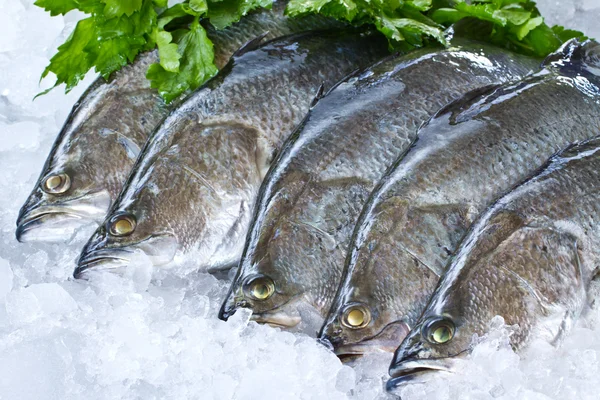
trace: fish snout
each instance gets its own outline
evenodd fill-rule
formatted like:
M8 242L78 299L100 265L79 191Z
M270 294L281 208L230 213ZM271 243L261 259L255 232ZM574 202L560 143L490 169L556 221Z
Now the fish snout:
M16 223L17 227L23 225L30 218L29 215L31 211L38 207L41 203L41 197L32 195L27 200L24 205L20 209Z
M238 308L248 308L248 302L242 299L236 301L233 295L230 295L226 301L222 305L220 310L218 314L218 318L226 322L230 316L231 317L236 312Z
M427 359L428 357L425 347L419 339L421 335L413 330L400 344L395 351L389 371L391 376L394 376L393 372L396 366L403 364L405 360Z
M28 227L32 220L28 215L28 211L24 205L20 211L16 222L16 226L15 237L18 242L22 243L26 242L26 232L32 228Z
M97 223L99 218L104 215L110 203L108 192L102 191L94 193L88 193L75 198L63 198L50 200L35 192L31 195L20 210L16 223L16 239L20 242L26 242L30 240L57 242L68 240L76 230L92 222Z
M389 368L389 374L391 378L387 383L386 388L388 391L394 393L403 386L408 383L426 383L430 373L434 371L449 371L450 369L443 358L432 358L430 353L419 339L420 335L413 330L404 340L395 352L392 362Z
M386 385L386 391L396 394L399 389L407 384L417 384L415 383L426 384L432 377L431 373L438 372L445 372L450 373L454 372L457 366L462 361L451 358L442 358L428 359L417 358L413 359L404 359L400 364L393 364L390 368L390 378Z
M344 336L344 331L338 318L336 317L335 319L331 320L323 326L318 337L328 341L329 344L334 348L342 344L346 339Z
M47 207L38 203L32 206L24 206L20 212L16 224L15 238L22 243L30 241L61 242L69 239L76 229L82 226L86 223L80 216L61 209L56 207Z
M411 329L406 322L400 320L391 323L387 325L377 333L371 336L357 336L352 340L342 337L334 342L335 352L338 356L343 357L351 355L359 356L371 353L393 353L408 334Z
M34 191L28 198L21 208L20 208L16 223L17 228L16 231L16 239L22 243L26 241L26 232L32 229L33 225L39 224L39 222L36 223L36 218L38 215L34 214L35 210L42 206L42 198L41 194L34 190Z
M329 337L325 336L322 336L317 339L317 343L323 346L332 352L334 351L334 347Z
M79 279L83 278L85 273L91 269L100 270L115 269L126 266L130 263L132 252L128 250L120 248L103 248L106 240L96 234L84 248L77 262L77 266L73 275L75 279Z

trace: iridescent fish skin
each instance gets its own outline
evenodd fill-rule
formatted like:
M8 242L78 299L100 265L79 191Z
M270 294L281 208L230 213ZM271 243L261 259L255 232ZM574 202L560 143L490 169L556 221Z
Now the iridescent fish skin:
M16 238L20 241L66 241L78 227L94 221L101 222L120 191L140 151L150 134L178 102L166 105L145 77L149 65L158 61L157 51L140 54L134 63L115 73L108 82L100 78L93 83L76 104L56 140L35 187L20 212L17 222ZM330 20L318 17L289 19L282 15L287 2L278 1L273 6L273 11L264 11L251 14L229 28L221 31L207 27L208 35L214 44L215 62L218 68L225 66L233 53L245 43L267 31L267 39L296 32L330 26ZM65 184L50 191L46 183L56 181L62 177Z
M551 155L570 144L597 135L600 124L600 95L597 85L600 79L592 73L597 43L589 42L582 46L572 43L547 62L549 68L516 84L504 85L482 96L472 92L463 99L448 106L419 131L418 140L408 154L394 165L372 193L363 210L352 238L344 278L331 316L338 319L326 333L339 339L338 354L355 354L367 351L393 351L391 346L380 346L376 338L381 335L388 343L399 342L420 316L452 254L474 220L494 200L542 166ZM349 328L340 319L356 304L367 317L368 322L361 326Z
M350 31L314 32L281 38L233 57L232 62L215 77L190 97L162 123L149 140L123 191L105 221L84 248L75 275L79 276L84 270L114 268L127 265L133 253L141 251L149 255L155 265L162 265L174 260L186 260L189 253L194 252L194 263L201 269L218 269L230 266L239 259L259 186L283 141L302 120L321 84L327 89L357 68L363 67L388 54L386 40L377 34Z
M496 316L502 316L506 324L517 327L508 340L515 351L523 350L533 340L544 340L557 346L588 304L588 291L590 282L597 273L600 259L600 140L594 139L586 143L573 147L554 157L541 172L519 186L485 212L469 232L439 283L425 311L396 352L390 371L392 378L387 385L390 391L414 382L426 382L440 371L453 371L461 360L471 349L473 336L484 336L490 329L490 321Z
M459 46L446 49L433 48L386 60L341 84L317 103L304 123L287 142L284 150L265 180L238 273L220 315L224 320L240 306L251 308L255 321L301 330L314 336L323 323L339 284L350 237L361 209L370 192L390 164L408 149L415 138L418 127L442 106L468 90L495 83L518 79L539 67L540 62L495 48L471 42L464 42ZM275 290L269 299L256 299L248 292L249 284L258 275L275 282Z

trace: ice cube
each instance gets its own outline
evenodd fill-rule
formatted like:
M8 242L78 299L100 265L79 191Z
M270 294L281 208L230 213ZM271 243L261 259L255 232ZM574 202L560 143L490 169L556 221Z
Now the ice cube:
M77 309L77 303L69 294L69 293L58 284L54 283L43 283L41 284L34 284L23 290L26 290L34 294L37 299L39 305L42 312L47 315L54 314L58 314L60 315L68 313Z
M7 151L13 151L17 149L22 150L34 150L39 146L40 138L40 124L30 121L25 121L12 124L0 123L0 138L2 139L0 142L0 152Z
M0 303L2 303L7 294L12 290L13 284L13 273L10 266L10 263L6 260L0 258Z

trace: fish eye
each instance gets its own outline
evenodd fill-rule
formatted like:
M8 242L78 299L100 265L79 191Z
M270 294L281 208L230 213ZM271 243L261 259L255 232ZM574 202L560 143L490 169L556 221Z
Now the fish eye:
M63 173L51 175L46 178L42 185L42 189L47 193L52 194L61 194L65 192L69 189L71 185L71 181L69 175Z
M111 218L108 224L108 230L111 235L119 237L129 235L134 232L136 226L136 222L135 218L131 215L123 214L118 214Z
M354 329L359 329L364 327L370 323L371 317L369 310L365 306L361 304L357 305L356 304L348 307L343 312L341 320L343 325L349 328Z
M453 339L455 331L455 325L450 319L446 318L436 318L431 320L426 324L424 328L423 335L430 343L435 344L445 344L449 342Z
M272 279L268 277L260 275L262 276L253 277L248 280L244 285L244 291L247 296L255 300L264 301L271 297L275 291L275 285Z

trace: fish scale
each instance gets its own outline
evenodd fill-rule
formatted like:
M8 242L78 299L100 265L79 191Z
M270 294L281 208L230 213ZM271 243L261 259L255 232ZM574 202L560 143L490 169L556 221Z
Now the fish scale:
M466 43L463 49L456 47L446 50L434 48L414 52L406 56L390 58L349 78L319 101L289 140L264 181L238 273L220 313L221 318L227 318L239 305L252 308L255 319L280 326L286 318L290 329L302 330L312 335L319 329L331 305L342 274L343 265L352 231L361 209L373 187L389 165L408 148L415 138L416 128L434 112L448 102L460 96L464 90L521 77L538 66L536 61L482 45ZM258 276L268 277L274 284L273 297L262 302L252 299L243 288Z
M483 96L467 94L464 99L449 105L419 130L419 138L409 153L392 168L373 192L363 210L355 230L338 307L338 313L350 304L363 304L370 314L370 325L358 330L357 341L348 343L350 348L360 347L369 348L360 341L384 332L389 325L412 327L423 310L450 257L474 220L490 203L541 167L550 156L571 143L597 136L600 119L600 90L594 86L600 79L585 72L585 61L573 60L559 68L554 64L548 64L547 69L518 83L492 88ZM583 53L596 51L595 42L569 45ZM583 91L578 80L588 80L588 91ZM355 287L362 287L362 293L353 295ZM590 94L589 87L595 87L595 95Z

